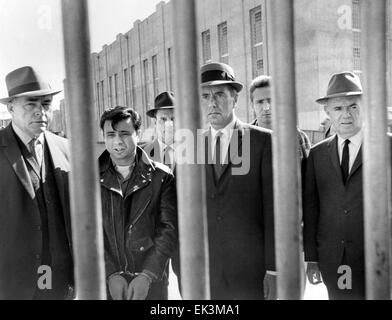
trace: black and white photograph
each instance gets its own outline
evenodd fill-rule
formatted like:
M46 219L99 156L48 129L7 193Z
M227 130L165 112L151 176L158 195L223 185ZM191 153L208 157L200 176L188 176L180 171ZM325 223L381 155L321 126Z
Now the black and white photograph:
M392 300L392 0L0 0L0 252L0 300L145 300L144 314L150 319L163 317L240 316L244 309L241 300Z

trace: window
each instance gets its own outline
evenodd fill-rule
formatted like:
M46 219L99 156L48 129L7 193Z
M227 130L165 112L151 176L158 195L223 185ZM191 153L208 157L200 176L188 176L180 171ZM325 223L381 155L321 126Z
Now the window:
M154 97L156 97L159 93L159 81L158 70L157 55L154 55L152 58L152 63L153 81L153 85Z
M203 60L204 64L211 62L211 47L210 34L210 30L209 30L202 32L202 44L203 56Z
M113 81L112 76L109 76L109 102L110 106L113 106Z
M118 96L118 74L114 74L114 94L115 92L114 97L114 105L118 105L119 101Z
M129 71L126 67L123 72L124 77L125 91L125 97L126 105L127 107L131 107L130 98L130 92L129 75Z
M105 102L104 87L104 82L102 79L101 84L101 93L102 105L101 114L105 109Z
M227 22L221 23L223 24L218 25L218 30L219 48L220 62L226 63L227 64L229 63L228 44L228 37Z
M98 81L96 84L97 100L97 104L98 116L100 116L101 104L100 89L100 84Z
M360 74L361 74L361 18L361 6L360 0L353 0L352 3L352 18L353 46L353 69L355 73Z
M136 106L136 88L135 71L135 66L131 66L131 77L132 95L132 105L134 109Z
M251 33L252 58L252 68L253 78L259 75L264 74L264 65L263 42L263 34L262 15L261 6L258 6L250 11Z
M143 62L144 80L144 89L145 107L148 108L149 106L149 72L148 61L146 58Z
M172 52L171 48L168 48L168 57L169 75L169 90L172 91L173 91L173 65L172 56Z

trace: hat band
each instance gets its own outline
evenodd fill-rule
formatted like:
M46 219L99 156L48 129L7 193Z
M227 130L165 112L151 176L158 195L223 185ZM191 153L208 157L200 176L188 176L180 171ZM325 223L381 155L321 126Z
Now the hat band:
M50 89L50 87L48 84L40 82L32 82L19 86L15 87L8 91L10 97L19 94L26 92L35 91L46 89Z
M224 71L214 70L210 70L212 71L207 71L203 73L201 77L202 83L204 83L212 81L235 81L234 77L228 74L228 73Z

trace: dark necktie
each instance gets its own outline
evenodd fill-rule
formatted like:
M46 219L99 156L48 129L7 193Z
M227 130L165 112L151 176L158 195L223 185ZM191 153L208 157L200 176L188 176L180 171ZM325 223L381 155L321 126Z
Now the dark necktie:
M172 169L173 169L173 165L172 154L171 154L173 150L172 151L172 147L168 146L167 145L164 151L163 162L163 163Z
M347 179L349 175L349 148L350 140L346 139L348 140L345 140L344 145L342 156L341 168L343 179L344 184L346 184Z
M222 171L223 168L221 162L221 139L222 133L220 132L218 132L216 136L215 153L214 169L216 180L217 180L220 178Z
M33 138L29 143L30 150L36 161L39 166L41 166L42 158L42 146L40 142L35 138Z

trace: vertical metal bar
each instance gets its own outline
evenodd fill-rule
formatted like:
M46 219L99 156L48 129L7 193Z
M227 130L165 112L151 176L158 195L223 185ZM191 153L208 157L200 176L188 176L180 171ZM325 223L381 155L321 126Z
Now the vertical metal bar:
M71 153L71 177L70 182L72 227L73 231L73 244L75 271L76 292L78 299L106 299L105 283L103 240L100 192L98 180L98 167L95 150L96 142L96 127L93 100L93 89L91 80L90 49L87 4L87 0L62 0L62 8L64 43L68 95L66 98L68 102L70 119Z
M300 206L300 189L297 126L295 79L294 30L293 0L268 0L267 5L268 26L269 30L268 45L271 53L272 97L273 112L272 116L273 136L273 157L274 191L276 260L278 275L278 299L302 299L303 283L302 278L304 273L303 268L301 251Z
M365 119L363 153L364 176L363 181L364 208L365 254L366 276L366 299L390 299L389 266L390 217L388 206L389 199L388 195L390 172L390 157L389 142L386 134L387 130L386 44L386 0L377 0L375 1L362 1L362 19L363 23L362 32L363 75L364 85L364 113Z
M183 295L184 299L210 299L209 282L208 249L206 206L205 174L203 166L195 164L179 164L177 168L177 179L179 222L181 269ZM197 138L197 129L201 127L199 95L199 67L195 0L173 0L173 31L176 80L176 97L178 106L175 110L176 114L176 128L185 128L193 132L193 137ZM194 146L195 155L197 155L196 142Z

